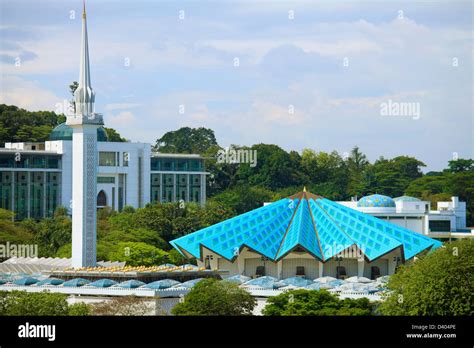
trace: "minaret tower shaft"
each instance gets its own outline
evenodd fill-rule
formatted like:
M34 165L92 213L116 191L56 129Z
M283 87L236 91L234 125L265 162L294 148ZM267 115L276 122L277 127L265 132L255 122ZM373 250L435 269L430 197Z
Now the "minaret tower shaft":
M101 114L95 113L94 107L95 97L91 84L90 75L88 40L85 4L84 2L82 21L82 34L80 58L80 65L79 84L74 94L75 104L75 111L73 115L68 115L66 122L73 130L72 151L73 151L72 168L73 175L72 180L73 189L72 196L72 267L76 268L96 266L96 221L97 169L98 162L97 153L97 129L103 125L103 119Z

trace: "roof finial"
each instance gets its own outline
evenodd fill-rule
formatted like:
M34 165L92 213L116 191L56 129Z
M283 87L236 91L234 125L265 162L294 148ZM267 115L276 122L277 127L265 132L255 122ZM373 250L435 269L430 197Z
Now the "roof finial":
M306 187L304 185L303 192L307 192Z
M85 4L85 0L83 0L83 12L82 17L85 18L86 18L86 11Z

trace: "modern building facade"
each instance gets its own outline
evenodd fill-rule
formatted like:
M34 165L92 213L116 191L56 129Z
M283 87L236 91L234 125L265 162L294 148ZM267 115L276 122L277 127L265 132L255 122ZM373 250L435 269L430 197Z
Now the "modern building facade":
M197 258L198 266L213 269L226 270L230 276L236 275L259 276L267 275L281 279L296 276L302 276L312 279L325 276L341 278L356 276L362 276L374 279L380 276L393 274L397 266L421 253L440 247L442 243L424 235L310 193L303 191L293 196L271 203L259 208L171 241L172 245L187 258Z
M180 201L197 203L203 205L206 200L206 174L203 157L196 155L165 154L153 152L150 144L138 142L110 142L102 125L102 116L94 111L95 94L91 88L89 62L87 29L84 9L83 20L79 85L75 93L74 114L68 115L67 122L59 125L52 131L48 141L40 143L6 143L4 148L0 148L0 208L13 211L16 221L28 218L39 219L52 216L57 206L65 206L73 214L75 206L88 207L93 209L107 206L120 212L126 205L136 208L155 202L163 203ZM95 197L93 204L83 202L84 192L88 192ZM92 161L83 168L84 159ZM94 183L86 187L92 179ZM89 172L83 172L87 166Z

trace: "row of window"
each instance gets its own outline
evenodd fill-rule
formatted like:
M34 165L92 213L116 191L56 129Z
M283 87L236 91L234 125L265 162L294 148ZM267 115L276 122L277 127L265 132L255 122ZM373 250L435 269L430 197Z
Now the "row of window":
M24 154L20 152L13 152L8 154L0 154L0 168L29 168L52 169L59 169L61 165L61 155L46 155ZM204 171L203 159L187 159L165 158L157 158L151 157L151 170L156 171ZM99 166L116 167L122 166L129 167L130 156L130 152L105 152L101 151L99 154Z
M39 155L23 154L20 152L13 152L10 154L0 154L0 168L29 168L52 169L60 169L60 164L61 156L57 155Z
M204 171L203 159L187 159L165 158L161 158L151 157L151 170L154 171Z
M0 175L0 208L14 211L16 220L21 220L27 218L39 219L52 216L60 200L60 173L50 172L2 172Z

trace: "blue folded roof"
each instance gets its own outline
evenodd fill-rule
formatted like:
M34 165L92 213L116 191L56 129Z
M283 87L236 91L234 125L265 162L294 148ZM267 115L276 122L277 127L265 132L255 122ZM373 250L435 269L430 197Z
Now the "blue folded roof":
M431 238L339 204L320 196L314 195L308 192L302 192L275 202L171 241L172 245L183 254L189 254L202 260L202 246L231 261L236 258L241 248L245 246L276 262L295 249L303 249L324 263L348 247L357 246L368 260L372 261L399 247L405 260L409 259L425 250L438 248L442 243Z

